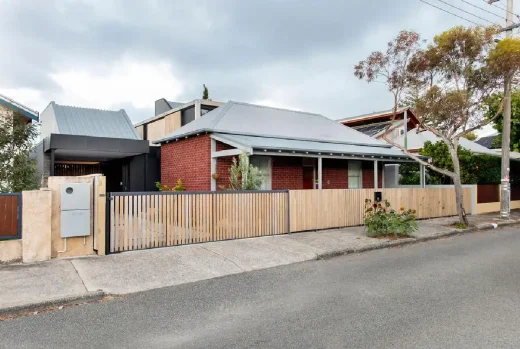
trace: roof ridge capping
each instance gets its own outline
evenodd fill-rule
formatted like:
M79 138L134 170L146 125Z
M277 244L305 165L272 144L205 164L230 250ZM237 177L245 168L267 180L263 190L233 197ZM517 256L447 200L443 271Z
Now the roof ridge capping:
M61 107L73 108L78 109L83 109L99 111L110 112L124 112L126 115L126 111L123 109L115 110L96 108L85 107L69 105L57 104L56 102L52 101L51 103L56 106Z
M256 104L241 102L230 100L229 99L228 103L243 105L251 106L261 108L272 109L290 112L299 113L310 115L316 115L324 117L323 115L316 113L301 111L293 109L282 108ZM330 119L329 119L329 120L333 121Z

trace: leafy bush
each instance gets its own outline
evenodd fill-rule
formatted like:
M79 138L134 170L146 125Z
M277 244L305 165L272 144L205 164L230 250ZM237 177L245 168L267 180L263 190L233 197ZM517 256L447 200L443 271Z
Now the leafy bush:
M399 237L410 237L412 232L417 230L418 228L415 215L416 211L410 209L406 210L402 206L398 212L391 208L391 204L386 200L381 203L374 203L369 199L365 199L365 209L364 224L369 236L374 237L382 237L392 235L396 238Z
M186 190L180 178L178 180L175 186L171 188L164 184L159 183L161 182L155 182L156 186L159 190L160 191L184 191Z
M230 190L259 190L263 182L263 177L261 171L256 167L250 164L248 155L246 153L242 153L239 157L239 161L237 162L236 158L233 158L232 163L230 170Z

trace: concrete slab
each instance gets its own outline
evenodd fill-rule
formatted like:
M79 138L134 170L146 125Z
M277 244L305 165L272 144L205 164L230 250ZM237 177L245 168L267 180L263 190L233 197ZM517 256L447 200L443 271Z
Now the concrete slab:
M82 281L70 261L66 260L55 260L51 261L34 264L0 266L0 308L20 306L44 301L55 298L75 296L84 293L88 293Z
M191 282L242 272L242 270L230 261L198 245L190 245L188 246L181 246L120 253L107 256L87 257L72 260L87 289L93 291L100 289L108 293L117 294L125 294Z
M272 236L265 237L228 241L208 243L204 244L203 247L231 261L245 271L257 270L282 265L316 259L317 253L315 249L310 246L297 242L286 240L287 236Z

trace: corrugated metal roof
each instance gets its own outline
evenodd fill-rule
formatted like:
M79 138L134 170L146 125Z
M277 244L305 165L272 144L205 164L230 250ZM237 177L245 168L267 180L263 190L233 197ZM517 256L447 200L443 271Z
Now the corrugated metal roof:
M475 141L478 144L489 149L497 148L495 143L499 136L498 134L493 134L493 135L482 137ZM500 146L497 147L500 148Z
M370 146L365 146L340 143L320 142L316 141L298 140L252 136L228 134L221 134L215 133L222 139L255 149L275 151L281 150L303 152L325 153L352 155L377 156L401 158L408 158L403 153L395 148L385 148Z
M3 105L13 111L18 112L27 117L33 120L38 121L39 119L39 113L36 111L29 108L24 105L9 98L1 94L0 95L0 105Z
M363 119L369 117L381 115L384 115L393 113L393 108L387 110L379 111L365 114L353 116L339 119L335 120L338 122L349 121L353 121L359 119ZM403 112L406 108L402 109L398 109L396 114Z
M114 111L66 106L56 104L53 101L51 104L54 111L57 128L60 134L80 135L85 136L132 139L140 139L128 116L124 110Z
M210 132L257 136L297 140L304 140L361 145L368 145L376 147L391 147L387 144L379 141L353 129L342 125L321 115L317 114L296 111L229 101L223 106L212 111L182 127L157 142L158 143L202 132Z
M377 123L373 124L365 125L354 127L353 128L360 132L361 132L371 137L372 137L378 134L384 130L391 122L392 121L388 121L388 122Z

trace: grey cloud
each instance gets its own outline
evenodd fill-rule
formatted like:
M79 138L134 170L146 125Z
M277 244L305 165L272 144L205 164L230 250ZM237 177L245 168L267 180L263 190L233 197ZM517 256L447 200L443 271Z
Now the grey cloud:
M372 50L383 48L386 42L409 23L415 23L420 30L422 23L414 22L414 17L423 6L417 1L356 1L334 0L328 1L274 0L252 1L237 0L191 1L63 1L36 1L6 0L7 4L0 7L0 32L11 35L0 35L0 47L5 48L0 56L0 75L4 83L12 88L29 87L38 89L49 95L55 95L57 87L48 74L68 68L94 68L101 74L122 56L145 57L152 61L171 61L177 76L188 84L180 99L185 101L200 97L202 83L209 85L211 97L216 100L242 100L249 101L273 98L272 91L283 94L284 104L297 106L301 109L319 112L334 118L350 114L385 108L390 101L384 89L356 81L352 75L352 66ZM151 109L133 109L130 99L124 107L135 121L150 116ZM383 34L371 42L366 41L377 30ZM443 25L454 23L453 19L443 17ZM435 32L437 27L427 29ZM173 98L167 95L158 97Z

